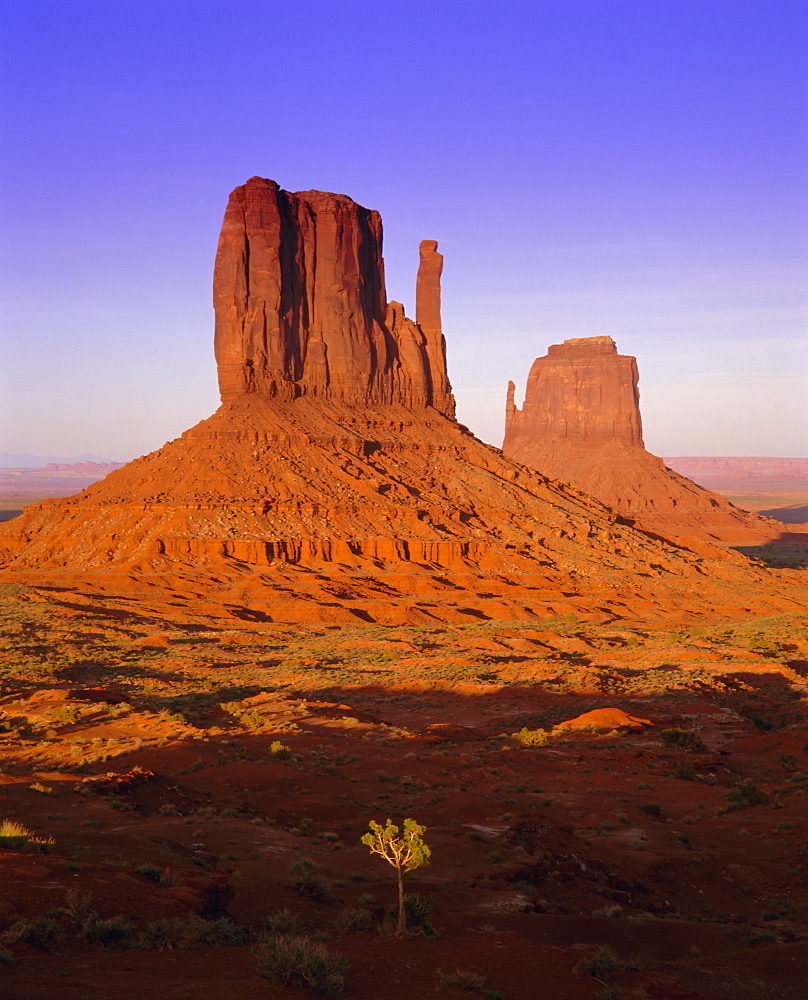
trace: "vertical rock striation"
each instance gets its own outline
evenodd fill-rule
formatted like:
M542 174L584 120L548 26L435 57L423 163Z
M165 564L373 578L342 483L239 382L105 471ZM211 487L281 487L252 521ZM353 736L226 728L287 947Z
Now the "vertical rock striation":
M526 454L567 441L576 446L609 444L629 448L643 448L638 384L639 376L635 358L617 354L616 344L609 336L570 339L549 348L547 356L535 360L529 373L523 409L519 411L514 402L515 383L509 381L504 451L513 454Z
M346 196L315 191L290 194L270 180L254 177L230 195L218 246L214 276L215 352L223 401L249 394L290 400L304 395L362 405L396 403L414 407L432 406L449 416L454 414L454 402L448 380L439 313L439 268L428 262L429 332L407 318L400 303L386 301L382 249L382 222L378 213L360 206Z

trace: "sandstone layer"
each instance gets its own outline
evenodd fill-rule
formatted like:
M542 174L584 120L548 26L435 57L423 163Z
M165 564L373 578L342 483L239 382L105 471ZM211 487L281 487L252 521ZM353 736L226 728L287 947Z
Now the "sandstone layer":
M479 441L455 420L440 319L441 256L434 241L423 241L417 284L417 323L407 318L401 305L385 300L380 217L343 196L318 192L288 194L271 181L255 178L233 192L226 212L215 267L216 353L223 403L216 413L162 448L119 469L78 496L36 504L0 531L0 563L7 578L96 594L143 614L159 604L164 614L179 604L202 622L218 615L250 620L407 623L543 617L572 611L602 620L643 617L675 620L800 607L790 584L740 556L701 545L676 544L632 525L596 500L520 465Z
M775 539L783 528L771 520L743 510L665 466L664 461L647 451L643 444L636 358L619 354L611 337L572 338L549 348L548 354L535 360L529 373L523 407L516 407L514 382L509 382L503 454L549 476L571 484L647 528L673 537L692 536L727 544L750 545Z

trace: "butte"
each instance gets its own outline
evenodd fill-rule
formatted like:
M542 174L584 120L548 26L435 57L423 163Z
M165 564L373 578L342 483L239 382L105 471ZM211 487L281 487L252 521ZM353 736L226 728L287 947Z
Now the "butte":
M590 494L634 523L682 542L688 536L726 544L753 545L776 539L784 527L771 519L741 509L669 468L643 445L636 358L618 354L615 342L608 336L569 339L550 347L547 355L536 359L530 370L523 407L519 409L514 403L515 385L509 381L506 409L506 425L503 454Z
M482 443L455 419L440 318L441 256L434 241L421 242L415 322L385 293L381 217L345 196L314 191L289 194L272 181L255 177L233 191L225 214L214 272L215 349L222 403L213 415L158 450L119 469L77 496L35 504L0 531L1 578L103 601L106 606L189 620L406 624L540 619L572 611L590 620L691 620L800 607L795 588L761 566L708 545L689 547L659 537L575 488L551 480Z

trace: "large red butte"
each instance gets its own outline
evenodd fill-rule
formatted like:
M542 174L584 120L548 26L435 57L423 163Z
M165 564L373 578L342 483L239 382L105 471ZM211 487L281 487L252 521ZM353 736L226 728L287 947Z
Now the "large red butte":
M401 303L386 301L382 252L382 223L378 212L361 207L346 196L316 191L288 193L271 180L255 177L231 193L218 246L214 279L215 349L222 400L249 393L289 400L305 395L367 405L397 403L417 407L429 405L452 417L455 406L446 372L446 352L440 324L440 276L442 259L433 240L422 243L417 290L417 324L406 317Z

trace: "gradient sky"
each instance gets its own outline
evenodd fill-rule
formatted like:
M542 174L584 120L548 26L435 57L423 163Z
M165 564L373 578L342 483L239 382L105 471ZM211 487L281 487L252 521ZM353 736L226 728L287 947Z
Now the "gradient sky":
M611 334L621 352L638 357L646 445L657 454L808 456L808 5L802 0L338 0L2 0L0 204L3 365L0 386L0 452L104 456L124 460L153 449L211 413L218 403L212 349L211 275L217 235L229 191L253 175L269 176L291 191L317 188L345 193L384 216L388 298L403 300L412 316L419 240L436 238L444 255L444 326L460 419L487 442L501 444L507 379L522 389L532 360L565 337Z

